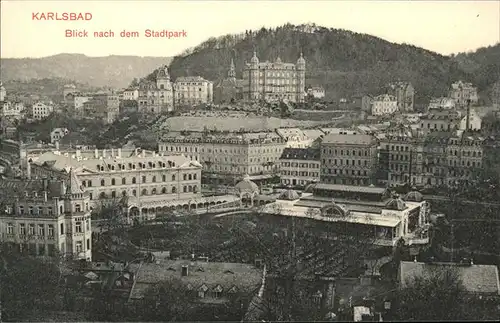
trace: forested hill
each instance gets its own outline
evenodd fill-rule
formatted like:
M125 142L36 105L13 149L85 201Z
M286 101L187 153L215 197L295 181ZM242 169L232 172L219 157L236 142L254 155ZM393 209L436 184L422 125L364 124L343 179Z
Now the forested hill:
M227 74L230 61L233 57L239 78L245 61L249 61L255 48L261 61L273 61L279 56L282 61L295 63L301 51L306 59L306 85L322 84L325 88L328 97L332 99L362 93L377 94L388 81L405 80L412 82L418 92L416 99L424 102L433 96L440 96L446 94L450 83L459 79L472 82L474 77L460 68L458 62L442 55L410 45L392 43L373 36L335 29L330 29L308 25L295 26L289 24L273 29L262 28L258 31L250 31L237 35L228 35L217 38L212 38L180 56L174 57L170 67L172 77L192 75L200 75L214 82Z
M9 58L2 58L0 62L1 70L1 78L4 82L13 80L28 81L34 79L50 79L54 78L63 79L70 79L76 82L89 84L98 87L108 86L118 88L125 87L135 78L139 78L161 65L165 65L170 62L170 58L166 57L155 57L121 56L114 55L103 57L90 57L80 54L59 54L54 56L39 58L21 58L17 59Z

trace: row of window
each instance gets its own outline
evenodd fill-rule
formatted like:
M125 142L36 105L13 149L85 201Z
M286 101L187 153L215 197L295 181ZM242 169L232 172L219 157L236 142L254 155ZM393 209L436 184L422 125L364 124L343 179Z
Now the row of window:
M39 224L36 227L34 223L29 223L27 227L25 223L19 223L19 227L18 232L19 235L26 235L28 231L29 236L37 235L41 237L45 237L46 236L45 225L43 224ZM10 235L14 235L15 233L15 224L13 223L8 223L7 226L7 234ZM54 237L54 225L48 223L47 228L47 236L50 237ZM28 226L28 230L27 232L27 228ZM38 230L35 229L37 228Z
M46 215L51 217L54 213L53 207L49 206L45 207L46 206L30 206L26 209L28 209L28 214L31 215L37 215L42 216ZM83 212L84 210L81 204L75 204L74 206L74 210L71 211L73 212ZM25 214L25 207L22 205L18 207L18 214L23 215ZM64 208L61 204L59 207L60 208L59 213L60 214L64 213ZM89 212L89 206L87 202L85 205L85 210Z
M363 176L367 176L367 171L365 170L366 171L343 169L323 169L323 173L328 174L344 175Z
M281 174L285 176L294 176L313 177L319 177L319 172L313 172L301 171L299 172L295 171L281 171Z
M335 155L339 155L339 153L342 157L345 153L346 156L351 156L349 155L356 156L367 156L371 155L369 150L345 150L345 151L342 149L339 150L335 149L331 150L333 149L322 148L324 149L322 150L323 154Z
M116 166L112 164L107 164L105 168L104 165L97 165L96 167L97 171L106 171L113 170L111 171L118 170L124 170L129 169L127 170L144 169L148 168L151 169L160 168L164 168L168 167L171 168L176 166L175 162L169 161L165 162L161 161L155 162L148 161L150 162L141 162L137 163L137 165L134 163L123 164L119 163Z
M238 149L216 148L212 149L207 147L206 153L211 153L238 154L252 154L275 153L281 153L281 148L261 148L253 150L243 149ZM175 152L192 152L199 153L197 152L205 153L205 149L203 148L198 149L198 147L191 147L183 146L185 147L175 146L164 146L160 146L160 150Z
M183 180L197 180L197 174L183 174ZM86 181L82 181L82 185L85 187L92 187L92 180L88 180ZM113 186L115 185L119 185L116 179L112 178L109 185ZM151 183L156 183L157 181L157 177L152 175L151 179ZM102 178L100 182L101 186L107 186L106 184L106 180ZM121 185L127 185L127 182L126 178L122 178L121 181ZM147 178L146 176L142 176L141 181L142 179L141 183L147 183ZM131 184L137 184L137 181L136 177L132 177L131 182ZM166 175L162 175L162 182L166 182L167 181L167 177ZM172 174L171 180L174 181L176 180L176 176Z
M140 191L141 196L153 195L164 194L177 194L177 189L174 185L169 191L166 187L162 187L160 191L156 188L149 189L145 188ZM182 193L198 193L198 189L197 185L186 185L182 187ZM118 197L117 192L112 190L109 197L106 192L101 192L98 197L101 199L110 198L108 197L114 198ZM131 192L132 196L137 196L138 191L134 189ZM127 196L127 191L123 190L121 194L123 196ZM93 195L94 194L90 193L90 199L93 200Z
M340 160L334 159L333 161L333 165L337 165L341 166L345 165L346 166L352 165L350 166L356 166L356 160L351 160L351 163L349 160L339 159ZM363 161L363 164L361 160L357 160L357 166L368 166L368 161L366 160ZM332 165L332 159L328 159L328 164ZM324 159L323 158L323 162L324 166L326 164L326 160Z
M282 167L292 167L311 168L320 168L320 164L316 163L308 163L286 162L281 162Z

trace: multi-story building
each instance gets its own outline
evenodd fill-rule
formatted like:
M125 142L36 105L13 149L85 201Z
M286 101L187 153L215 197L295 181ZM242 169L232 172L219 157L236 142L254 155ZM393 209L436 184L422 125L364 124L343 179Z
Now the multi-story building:
M174 90L166 65L157 71L156 77L156 81L152 82L147 80L141 80L139 84L138 103L138 111L141 113L148 113L159 114L173 111L174 105Z
M385 94L375 97L372 102L371 111L373 116L386 116L394 114L398 111L398 102L396 96Z
M279 160L285 147L285 140L277 134L272 132L261 132L259 133L240 133L209 135L200 133L187 136L177 135L165 139L159 145L159 152L167 154L182 153L192 159L200 162L203 166L204 179L208 183L227 184L234 185L246 175L250 175L252 181L265 182L278 175L279 171Z
M435 98L431 99L427 110L428 111L436 109L451 109L451 110L455 109L455 102L453 99L445 97L440 97L442 98Z
M450 136L446 146L448 169L447 175L444 183L450 186L458 185L459 186L474 180L474 178L484 167L483 163L485 138L475 133L464 131L456 131ZM432 183L432 178L428 178L426 181Z
M320 99L325 97L325 90L323 87L319 86L312 86L314 87L309 87L307 90L307 95L317 99Z
M268 62L260 63L255 51L249 63L246 63L243 73L243 80L244 84L243 91L243 98L247 100L264 100L268 101L287 100L293 102L303 102L305 95L305 76L306 62L301 53L300 57L297 61L297 64L287 63L283 63L279 57L274 63Z
M124 90L122 94L122 100L135 101L137 101L139 97L139 89L137 88L128 88Z
M474 104L478 104L478 99L477 88L472 85L471 83L467 83L462 81L459 81L452 84L449 94L449 97L453 99L458 107L466 107L469 103Z
M1 81L0 83L0 102L1 102L5 101L6 95L6 90Z
M7 203L7 210L0 210L0 229L2 236L2 241L9 244L17 250L38 256L55 256L59 254L76 259L83 259L91 262L92 254L90 203L88 194L82 189L81 184L75 172L70 169L66 180L53 180L43 179L21 184L25 190L11 203Z
M467 131L468 130L477 131L481 130L482 126L482 119L477 113L474 109L467 108L469 109L466 111L466 115L461 118L460 122L459 129Z
M378 156L378 144L375 138L371 135L359 134L329 134L324 137L321 144L321 181L325 183L335 184L358 185L367 185L374 184L377 172Z
M306 185L320 181L320 169L321 165L320 156L320 148L308 147L310 148L286 148L284 149L280 159L280 164L281 184L286 186L305 187Z
M174 85L175 105L178 106L184 106L182 105L190 106L209 103L213 101L213 83L199 76L189 76L187 77L181 77L177 78Z
M74 94L73 100L74 102L73 109L74 107L74 112L77 116L81 117L85 116L84 104L89 101L93 99L93 96L89 94Z
M101 120L107 123L111 123L115 121L118 117L119 113L119 97L114 93L98 93L93 95L91 99L83 104L84 117L89 118Z
M285 139L286 143L286 147L293 148L306 148L311 146L318 138L322 137L325 133L318 129L312 129L304 130L297 128L280 128L275 131L281 136L281 137Z
M221 103L230 103L242 99L242 93L243 81L236 78L236 72L234 62L231 58L230 68L227 77L217 83L214 88L214 103L220 104Z
M15 119L22 119L23 117L23 112L25 108L24 104L21 102L17 102L3 101L1 106L1 111L0 116L5 117L7 117Z
M51 142L53 144L60 141L61 137L62 138L69 133L68 129L66 128L56 128L52 130L50 134Z
M396 82L388 84L387 89L387 93L395 97L397 101L397 105L400 112L410 112L414 110L414 98L415 92L414 88L412 84L408 82Z
M138 212L147 213L155 212L157 207L161 207L176 204L181 206L189 201L201 198L200 188L201 172L201 165L197 162L180 155L165 156L152 153L147 156L145 151L131 156L123 156L121 149L96 151L94 156L82 157L78 150L74 155L63 155L57 152L47 152L32 160L30 164L32 178L42 178L48 176L64 178L68 168L73 167L73 171L79 176L85 192L89 193L90 202L92 207L97 207L101 204L116 201L126 196L132 213Z
M422 132L426 133L436 131L449 131L458 130L462 119L462 115L459 111L446 109L435 109L431 110L420 118L420 128Z
M47 117L53 112L54 108L53 104L51 103L46 104L42 102L38 102L38 103L32 105L32 117L37 120L39 120L43 119Z

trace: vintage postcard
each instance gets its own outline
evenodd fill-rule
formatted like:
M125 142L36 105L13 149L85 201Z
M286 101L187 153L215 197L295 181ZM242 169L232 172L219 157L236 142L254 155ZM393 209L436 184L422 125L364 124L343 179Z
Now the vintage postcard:
M432 321L499 320L500 314L500 1L211 1L162 1L116 0L88 1L2 0L0 12L0 321L71 322L211 322Z

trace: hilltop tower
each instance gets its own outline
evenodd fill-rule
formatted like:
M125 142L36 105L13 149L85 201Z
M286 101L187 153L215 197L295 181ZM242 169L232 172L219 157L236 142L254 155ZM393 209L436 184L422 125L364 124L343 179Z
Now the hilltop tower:
M259 65L259 60L257 56L255 51L254 50L253 56L250 61L249 72L250 72L249 77L249 97L251 100L255 100L259 99L259 69L258 71Z
M304 102L305 82L305 75L306 63L302 53L302 51L299 58L297 61L297 66L296 64L297 72L297 102Z

